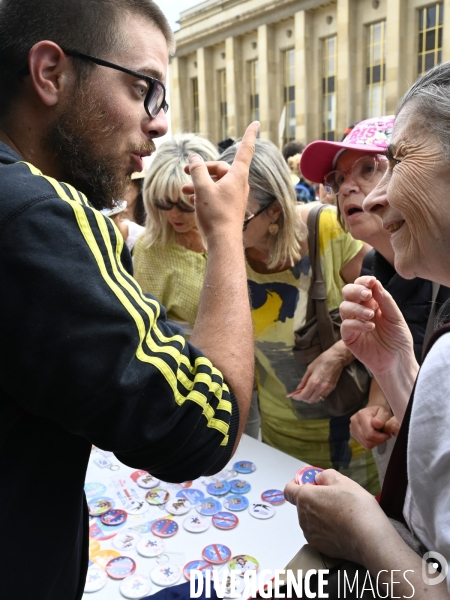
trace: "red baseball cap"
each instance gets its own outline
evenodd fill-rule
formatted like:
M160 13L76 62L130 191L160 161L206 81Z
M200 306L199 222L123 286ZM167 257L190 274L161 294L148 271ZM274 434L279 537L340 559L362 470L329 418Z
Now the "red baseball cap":
M395 115L385 116L367 119L357 124L349 133L342 142L315 141L309 144L302 153L300 165L300 171L307 180L318 183L323 182L325 176L335 168L338 157L344 151L348 149L357 150L369 153L382 154L388 147L392 133Z

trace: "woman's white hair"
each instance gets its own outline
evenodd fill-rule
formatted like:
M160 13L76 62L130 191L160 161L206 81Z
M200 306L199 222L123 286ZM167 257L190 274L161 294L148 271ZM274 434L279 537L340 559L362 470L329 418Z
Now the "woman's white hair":
M143 237L144 248L148 248L156 243L164 246L175 240L175 231L170 224L164 211L157 208L153 202L168 200L175 202L181 201L190 206L189 197L181 193L181 189L184 184L191 182L191 177L184 172L184 167L188 163L190 154L199 153L205 161L217 160L218 150L209 140L191 133L177 134L170 140L166 141L158 147L150 168L145 178L143 189L143 198L147 215Z
M297 210L297 202L288 167L281 153L273 143L267 140L256 140L255 151L250 167L249 177L250 197L262 207L266 206L273 199L277 200L282 210L276 222L279 226L278 234L274 238L274 246L269 258L266 262L268 268L270 269L288 261L293 265L300 259L300 242L306 238L307 230ZM238 142L225 150L219 159L232 164L240 142Z

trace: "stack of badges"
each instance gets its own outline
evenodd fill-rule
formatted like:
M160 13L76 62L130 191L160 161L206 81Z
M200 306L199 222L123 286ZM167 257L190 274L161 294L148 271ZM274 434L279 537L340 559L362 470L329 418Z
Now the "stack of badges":
M136 568L136 564L132 558L125 556L120 556L110 560L106 566L105 570L109 577L116 580L121 580L135 573Z
M120 591L123 596L128 599L140 599L144 596L148 595L152 588L150 580L146 575L139 574L135 574L127 577L122 582L120 586Z
M284 493L281 490L271 489L261 493L261 497L264 502L269 503L275 506L283 504L285 501Z
M85 585L84 592L89 593L96 592L103 588L107 581L107 574L103 570L96 566L93 566L88 568Z
M227 494L230 490L231 486L229 482L225 481L217 481L219 482L210 483L207 487L207 493L208 493L214 496L221 496Z
M248 506L248 500L245 496L241 495L230 495L225 498L223 502L224 506L227 510L236 511L240 511L245 510Z
M140 555L148 558L152 558L160 555L165 549L165 545L163 540L152 536L147 535L141 539L138 543L136 547L137 551Z
M204 499L196 505L196 509L201 515L206 516L212 516L222 510L222 506L220 502L214 498L209 497Z
M323 471L323 469L315 467L304 467L297 472L295 476L295 482L300 485L309 484L313 485L317 485L315 481L315 478L317 474Z
M239 521L237 516L229 512L222 511L217 513L212 517L212 521L213 525L219 529L226 530L234 529L238 525Z
M165 538L174 536L178 531L179 527L177 522L171 519L163 518L164 519L159 519L152 524L151 530L153 534L159 537Z
M228 561L231 557L231 550L226 546L222 544L210 544L203 549L202 553L202 557L207 561L214 564L222 564Z
M171 563L165 563L164 565L160 565L154 568L150 573L150 577L153 582L157 585L163 587L171 586L178 582L181 576L181 570L178 566Z
M251 484L244 480L233 480L231 481L230 482L231 488L230 490L232 494L244 494L248 493L251 489Z
M186 564L183 570L183 574L186 579L190 580L192 570L197 570L203 573L207 571L211 571L212 572L214 568L212 564L204 560L193 560Z

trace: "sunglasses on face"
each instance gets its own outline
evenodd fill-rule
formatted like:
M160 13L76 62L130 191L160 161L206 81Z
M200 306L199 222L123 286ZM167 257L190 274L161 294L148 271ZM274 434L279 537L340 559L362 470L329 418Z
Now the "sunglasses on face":
M195 208L191 206L180 200L176 202L169 200L165 200L163 201L154 201L153 204L160 210L165 211L169 211L173 209L171 208L177 207L181 212L188 213L195 213Z
M147 91L144 100L144 107L147 113L151 118L155 118L162 109L166 113L169 107L165 101L166 91L164 84L160 80L126 68L102 59L76 51L63 49L63 52L68 56L74 57L93 62L98 65L114 69L145 81L148 85Z

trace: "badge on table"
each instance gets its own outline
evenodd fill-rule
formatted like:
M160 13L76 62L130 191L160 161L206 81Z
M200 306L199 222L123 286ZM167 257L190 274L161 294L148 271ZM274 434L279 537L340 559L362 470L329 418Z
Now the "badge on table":
M244 590L245 584L244 580L240 577L234 577L234 585L232 588L232 581L231 572L227 570L227 575L223 590L221 583L216 589L217 594L220 598L223 593L223 598L239 598L242 594Z
M222 510L222 505L217 499L210 497L204 499L196 505L196 509L201 515L206 516L211 516Z
M220 529L224 530L228 530L233 529L238 525L239 521L238 517L236 515L229 512L222 511L215 514L212 518L212 522L214 526Z
M106 566L106 574L113 579L119 580L124 579L135 572L136 568L136 563L132 558L125 556L120 556L110 560Z
M151 580L157 585L160 586L165 587L173 585L180 579L181 575L181 570L178 566L171 563L164 563L164 565L161 565L154 568L150 573Z
M191 510L192 506L190 502L185 498L175 498L170 500L166 503L165 508L168 512L174 515L182 515L187 513Z
M203 500L205 496L203 491L193 488L189 489L183 489L177 492L176 496L182 498L186 498L191 504L193 506L197 505L197 503Z
M150 579L146 575L140 574L135 574L124 579L120 585L120 591L122 595L126 598L131 599L141 599L151 591L152 587Z
M163 540L159 538L147 535L141 539L138 543L136 547L137 552L142 556L146 557L151 558L158 556L164 552L165 548L165 544Z
M295 476L295 482L300 485L309 484L316 485L315 478L317 474L323 471L323 468L311 467L304 467L297 472Z
M107 581L107 576L106 572L98 567L95 566L88 568L87 572L85 585L84 590L87 593L96 592L103 588Z
M147 475L142 475L137 478L136 482L139 487L146 489L152 489L156 487L160 484L160 480L155 478L151 475L149 474L145 474Z
M133 515L140 515L146 513L149 509L149 507L144 500L136 500L132 499L125 504L124 509L128 514Z
M190 515L184 519L183 523L183 527L188 531L194 533L200 533L206 531L210 526L210 520L203 516L199 515Z
M203 573L207 571L213 572L214 568L211 563L204 560L193 560L186 564L183 570L183 574L186 579L190 581L190 575L192 570L197 570Z
M86 497L88 500L94 498L95 496L99 496L103 495L106 491L107 489L105 485L101 483L97 482L90 482L86 484L85 484L84 488Z
M254 517L260 519L267 519L273 517L275 513L275 509L272 505L264 503L252 503L249 508L249 513Z
M100 518L102 523L109 526L117 526L123 524L127 519L128 515L126 511L119 509L112 509L106 513L102 514Z
M112 509L113 505L110 499L103 498L93 499L93 500L89 501L88 506L88 510L90 515L96 517L94 516L99 516L107 512Z
M247 508L249 503L247 497L240 495L232 495L225 498L223 502L226 509L233 511L241 511Z
M243 576L246 571L254 570L257 571L259 567L258 561L254 558L248 555L237 555L231 559L229 567L231 571L235 571L237 575Z
M256 466L253 462L247 461L239 461L235 463L234 463L233 467L236 472L244 474L249 474L255 471L256 470Z
M119 557L121 554L117 550L109 549L104 549L96 553L92 558L92 559L96 566L104 570L109 561L113 558Z
M208 493L214 496L221 496L227 494L230 490L231 486L229 482L225 481L220 481L212 483L206 486L207 493Z
M162 488L157 487L151 490L146 494L145 498L148 503L152 505L162 505L166 503L169 499L170 495L168 491Z
M158 519L152 526L151 530L154 535L165 538L171 537L177 533L179 527L177 522L171 519Z
M262 500L269 503L273 505L279 505L285 502L284 493L280 490L275 489L271 489L262 493L261 496Z
M93 522L89 527L89 537L96 540L101 541L105 541L110 539L114 537L117 533L117 529L104 526L107 531L105 531L100 527L101 523Z
M248 493L251 489L251 486L247 481L243 480L233 480L231 481L230 482L231 488L230 490L232 494L244 494Z
M202 555L205 560L214 564L221 564L227 562L231 557L231 550L226 546L222 544L211 544L203 548Z
M135 531L127 530L121 532L113 539L112 543L114 547L121 551L129 551L134 549L137 545L141 538L141 535Z

